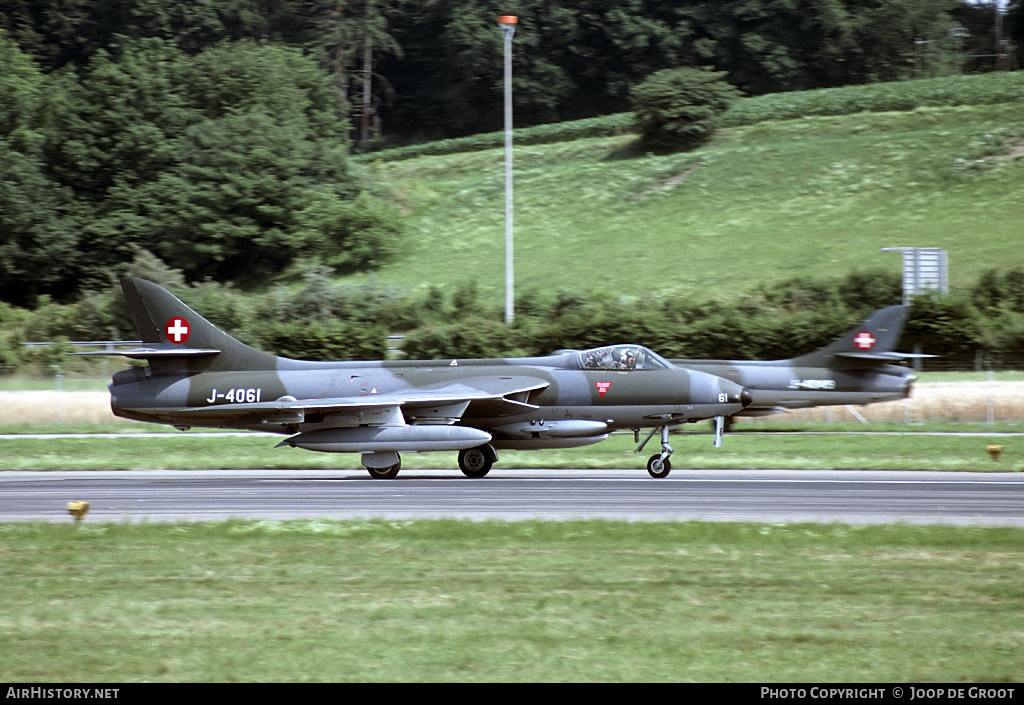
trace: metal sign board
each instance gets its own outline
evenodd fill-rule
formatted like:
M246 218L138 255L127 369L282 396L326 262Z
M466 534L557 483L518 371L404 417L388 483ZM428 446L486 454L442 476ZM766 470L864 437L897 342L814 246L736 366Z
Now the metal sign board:
M895 248L882 248L882 251L894 251L903 253L903 304L908 305L914 296L930 292L937 292L943 295L948 294L948 273L947 250L935 248L897 247Z

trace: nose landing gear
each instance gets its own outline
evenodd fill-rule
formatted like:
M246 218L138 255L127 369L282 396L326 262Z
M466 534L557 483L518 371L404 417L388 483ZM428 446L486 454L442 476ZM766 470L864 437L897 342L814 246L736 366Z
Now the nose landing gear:
M671 468L671 464L669 458L674 451L668 441L669 437L669 426L660 426L661 436L662 452L649 458L647 465L647 469L650 475L655 478L663 478L669 475ZM655 427L639 446L635 452L640 453L644 447L659 429Z
M640 453L653 436L660 430L662 451L661 453L650 457L647 464L647 470L652 477L661 479L668 476L671 469L670 457L674 451L669 442L669 425L654 428L637 448L635 452ZM714 447L722 447L722 435L726 425L726 417L715 417L715 430ZM637 439L639 439L639 429L633 429Z
M663 478L669 475L671 468L671 464L668 457L662 457L666 454L662 454L653 456L648 460L647 467L649 474L654 478Z

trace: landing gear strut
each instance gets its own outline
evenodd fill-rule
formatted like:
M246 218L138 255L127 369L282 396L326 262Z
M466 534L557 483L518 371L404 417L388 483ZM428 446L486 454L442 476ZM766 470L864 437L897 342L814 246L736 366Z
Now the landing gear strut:
M669 458L674 451L669 442L669 425L653 428L643 442L639 444L635 452L639 453L660 429L662 450L660 454L651 456L648 461L647 468L651 476L655 478L663 478L669 475L671 468ZM728 419L722 415L714 418L715 430L714 447L721 447L723 433L727 425ZM639 441L639 429L634 429L635 438Z
M663 478L669 475L671 468L671 464L669 458L674 451L668 441L669 437L669 426L660 427L661 435L662 451L660 454L651 456L647 464L647 468L650 475L655 478ZM639 453L658 430L657 428L652 430L642 444L636 449Z

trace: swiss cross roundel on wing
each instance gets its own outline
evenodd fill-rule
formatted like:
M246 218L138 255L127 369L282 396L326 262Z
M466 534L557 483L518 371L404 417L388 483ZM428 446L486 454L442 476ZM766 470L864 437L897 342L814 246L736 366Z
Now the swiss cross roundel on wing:
M876 337L871 333L867 331L861 331L853 338L853 342L856 347L861 350L869 350L874 347L877 341Z
M181 344L187 341L191 333L191 329L190 325L186 319L179 317L174 317L168 321L165 327L165 334L168 340L175 344Z

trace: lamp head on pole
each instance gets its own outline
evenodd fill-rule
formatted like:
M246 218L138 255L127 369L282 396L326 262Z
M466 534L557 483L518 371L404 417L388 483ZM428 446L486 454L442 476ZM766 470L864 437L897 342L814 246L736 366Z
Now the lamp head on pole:
M511 41L518 23L518 16L499 16L497 22L504 36L505 41Z

